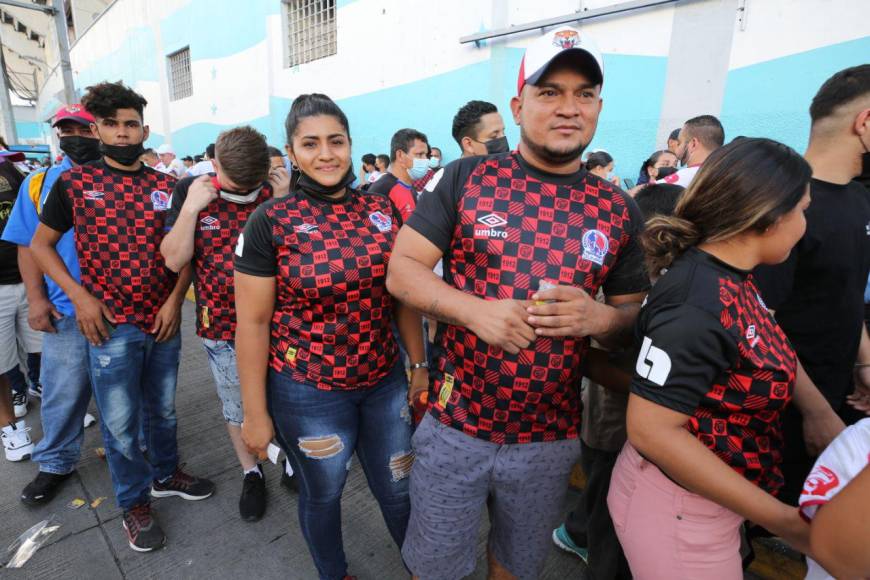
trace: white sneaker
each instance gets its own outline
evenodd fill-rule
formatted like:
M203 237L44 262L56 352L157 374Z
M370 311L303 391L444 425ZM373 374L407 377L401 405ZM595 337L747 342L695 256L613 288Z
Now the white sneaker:
M3 428L0 437L3 443L6 460L16 462L30 459L34 447L29 434L30 428L26 426L25 420L21 420L14 424Z
M28 411L28 396L26 392L19 393L17 392L12 392L12 399L15 417L17 419L24 417Z
M84 428L87 428L92 426L96 423L96 419L92 414L88 413L87 412L84 418L83 423Z

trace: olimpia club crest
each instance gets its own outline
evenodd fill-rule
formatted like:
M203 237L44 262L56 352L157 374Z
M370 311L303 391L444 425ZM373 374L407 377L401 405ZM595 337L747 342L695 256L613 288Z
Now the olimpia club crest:
M609 249L609 241L608 237L598 230L589 230L583 235L582 240L583 253L582 258L602 266Z

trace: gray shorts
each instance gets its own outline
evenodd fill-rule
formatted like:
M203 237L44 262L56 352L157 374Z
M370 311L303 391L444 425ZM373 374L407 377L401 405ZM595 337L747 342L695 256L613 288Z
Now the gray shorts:
M443 425L427 413L414 435L412 441L416 457L410 477L411 514L402 553L406 566L422 580L454 580L468 576L475 569L477 541L481 515L491 494L489 546L498 562L519 579L536 579L550 549L550 536L563 514L563 505L572 468L580 454L580 442L576 439L551 442L501 445L471 437L455 429Z
M217 392L222 404L223 417L230 425L241 426L243 419L242 401L234 345L232 341L218 341L202 338L204 348L208 356L210 367L216 384Z

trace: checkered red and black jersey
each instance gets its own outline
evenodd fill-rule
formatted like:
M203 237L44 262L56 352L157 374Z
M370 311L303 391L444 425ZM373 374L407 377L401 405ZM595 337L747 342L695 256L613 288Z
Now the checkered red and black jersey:
M300 192L262 204L249 219L236 248L235 269L245 274L276 278L276 302L271 328L270 365L274 371L286 373L295 380L326 390L366 389L374 386L394 367L399 348L392 332L392 300L386 289L386 271L395 237L401 222L397 212L386 196L350 190L344 199L335 201L316 198Z
M600 287L610 295L642 292L648 287L637 239L643 221L632 199L610 183L584 172L566 176L544 174L529 166L517 152L485 158L466 159L449 165L434 191L425 193L407 224L444 251L444 277L447 283L462 291L485 300L529 300L543 282L578 287L595 297ZM439 323L438 354L429 411L443 423L476 438L502 444L550 441L578 437L580 417L580 366L589 339L538 337L530 347L514 355L486 343L467 328Z
M193 278L196 302L196 329L199 336L207 339L228 341L234 340L236 323L234 280L234 250L238 239L248 219L258 206L272 197L271 186L264 182L260 195L250 204L240 204L218 197L198 214L194 234ZM167 217L166 228L172 228L185 201L190 184L199 177L187 177L178 182L173 193L171 207Z
M788 340L762 301L751 275L728 266L710 255L693 248L676 260L671 268L656 284L639 316L637 330L641 347L631 392L688 416L687 429L726 463L753 483L775 494L784 482L779 466L782 460L783 443L781 416L793 393L797 364L796 355Z
M73 229L81 272L81 285L111 310L118 324L133 324L145 331L150 331L157 313L172 291L178 277L166 267L159 249L164 233L164 224L171 194L176 182L174 177L144 166L137 172L125 172L112 168L101 162L73 167L60 175L46 198L40 218L44 224L61 233Z

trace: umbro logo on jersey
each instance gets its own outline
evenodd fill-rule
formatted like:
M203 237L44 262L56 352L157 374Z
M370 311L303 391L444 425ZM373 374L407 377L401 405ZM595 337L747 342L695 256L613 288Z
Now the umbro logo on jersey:
M218 219L212 216L206 216L200 220L200 231L220 230L220 223Z
M507 232L497 229L505 226L509 223L501 216L495 213L491 213L478 218L477 222L487 227L483 228L476 224L474 227L474 237L483 237L507 239Z
M86 199L95 200L101 200L104 196L104 192L100 191L90 190L92 191L84 191L83 194Z
M304 234L309 234L315 231L318 231L318 227L316 224L304 223L294 227L294 232Z
M644 338L636 364L636 372L643 378L647 379L651 382L660 386L664 386L671 369L671 360L668 354L663 350L652 345L652 341L648 336Z

